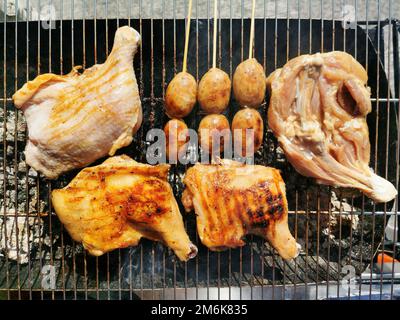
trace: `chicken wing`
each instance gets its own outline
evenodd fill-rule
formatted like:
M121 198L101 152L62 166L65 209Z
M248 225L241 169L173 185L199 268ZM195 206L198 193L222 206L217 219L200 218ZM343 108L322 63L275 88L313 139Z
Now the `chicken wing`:
M369 168L370 154L369 134L366 117L371 110L370 93L367 83L367 74L364 68L349 54L335 51L328 53L300 56L289 61L283 68L276 71L267 79L267 83L271 90L271 97L268 115L268 123L278 140L288 159L298 172L306 176L317 178L318 183L341 187L350 187L359 189L376 202L386 202L391 200L397 195L397 191L391 183L376 174Z
M126 26L118 29L115 35L113 50L104 64L94 66L79 74L78 68L74 68L68 75L44 74L27 83L13 95L14 105L23 111L26 119L29 133L29 138L25 151L26 163L41 172L48 178L52 179L56 178L62 173L75 168L83 167L108 154L113 155L117 149L129 145L132 140L132 136L141 125L142 117L142 112L138 89L133 66L133 58L141 41L140 35L132 28Z
M288 229L288 209L285 191L285 185L278 170L258 165L247 165L234 161L223 159L217 164L197 164L187 170L184 180L186 187L182 197L182 201L186 211L191 211L194 207L197 217L197 229L202 243L212 250L216 251L243 246L245 243L242 238L248 234L254 234L266 238L284 259L290 259L298 256L299 246Z
M65 188L52 191L52 203L59 218L75 241L82 242L84 247L93 255L98 256L114 249L137 245L142 237L163 243L172 249L180 260L185 261L197 255L197 248L191 243L185 230L182 218L171 188L167 180L169 165L164 164L155 166L139 163L126 156L115 156L107 160L100 165L83 169Z

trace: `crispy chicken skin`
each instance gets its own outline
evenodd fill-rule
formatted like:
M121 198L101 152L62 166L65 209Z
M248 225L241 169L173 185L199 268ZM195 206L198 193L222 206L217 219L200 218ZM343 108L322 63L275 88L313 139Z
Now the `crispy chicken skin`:
M117 149L129 145L132 140L132 136L140 127L142 120L142 111L138 88L133 67L133 59L141 40L140 34L132 28L126 26L118 29L115 36L113 49L105 63L88 68L80 75L76 67L68 75L43 74L30 81L14 94L13 98L15 106L23 111L27 122L29 137L25 151L26 161L28 165L41 172L48 178L55 179L62 173L75 168L83 167L108 154L113 155Z
M271 98L268 113L268 123L278 140L285 153L286 157L299 173L317 179L318 183L341 187L349 187L358 189L377 202L386 202L391 200L397 195L397 191L391 183L376 174L369 168L370 154L369 134L366 117L371 110L370 93L367 83L367 74L364 68L349 54L342 52L335 52L300 56L291 60L282 68L271 74L267 80L267 85L271 91Z
M83 169L65 188L52 191L52 203L59 218L75 241L82 242L85 248L93 255L98 256L114 249L137 245L142 237L156 241L160 241L173 250L180 260L185 261L195 256L198 250L191 242L185 230L182 218L171 188L167 180L169 165L161 165L153 166L139 163L126 156L115 156L107 160L100 165Z
M190 212L194 207L197 217L197 228L202 243L212 250L216 251L243 246L245 243L242 238L248 234L258 235L268 240L284 259L292 259L298 255L299 247L288 228L288 209L285 191L285 185L278 170L258 165L246 165L235 161L223 159L217 164L197 164L187 170L184 180L186 187L182 196L182 202L186 211Z

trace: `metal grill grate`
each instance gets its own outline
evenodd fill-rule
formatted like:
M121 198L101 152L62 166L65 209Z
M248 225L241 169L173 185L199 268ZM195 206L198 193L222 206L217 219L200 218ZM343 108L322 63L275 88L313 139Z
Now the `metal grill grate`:
M376 252L384 250L399 258L399 242L385 240L384 229L391 216L397 221L398 201L378 206L364 196L319 185L297 174L285 159L270 131L266 131L263 145L256 157L256 163L273 166L281 170L287 186L290 228L304 250L295 261L285 262L258 238L250 236L245 247L220 253L211 252L201 245L197 235L194 214L185 217L188 234L199 247L198 257L186 263L180 263L168 249L159 244L144 240L138 247L118 250L97 258L88 256L79 244L74 243L64 230L52 208L49 195L52 189L65 186L79 171L69 173L50 183L25 165L23 151L27 134L23 115L13 107L11 95L26 82L41 73L49 72L65 74L75 65L91 66L104 61L111 48L114 34L118 26L129 24L142 34L142 45L135 59L135 70L139 82L145 120L133 143L118 152L127 154L140 161L145 162L146 132L152 127L162 128L167 119L163 111L163 100L167 84L181 67L184 39L186 1L125 1L2 0L2 38L0 58L3 62L3 71L0 76L2 136L0 238L0 299L135 299L139 298L192 299L316 299L338 297L395 298L400 276L393 271L388 274L376 273L374 268ZM368 118L371 146L371 166L397 186L399 181L399 151L400 131L398 110L400 105L399 54L400 7L395 1L304 1L300 0L270 1L258 1L255 29L255 55L268 74L299 54L343 50L353 55L367 70L372 91L373 111ZM218 37L218 65L231 76L247 51L248 42L250 6L245 0L226 0L219 3L221 19ZM208 0L194 0L188 70L199 80L211 64L212 2ZM54 6L57 19L47 29L32 12L43 5ZM180 198L185 167L179 165L171 168L170 180L176 197ZM189 127L196 129L203 114L196 108L186 121ZM342 279L354 270L354 286L346 286ZM231 120L239 107L232 101L226 115ZM269 97L259 110L265 120ZM351 21L346 14L352 7L356 14ZM45 282L54 275L56 281Z

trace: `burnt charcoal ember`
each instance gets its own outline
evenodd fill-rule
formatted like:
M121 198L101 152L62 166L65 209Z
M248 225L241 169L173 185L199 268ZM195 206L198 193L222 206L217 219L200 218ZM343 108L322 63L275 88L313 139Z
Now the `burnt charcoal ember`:
M21 264L25 264L29 262L31 248L37 246L40 238L43 236L43 228L40 222L40 218L30 217L29 218L23 217L15 217L12 212L8 212L8 216L0 218L0 230L3 230L0 234L0 256L7 256L8 259L15 261Z
M2 152L0 158L1 164L6 159L7 165L0 173L0 184L5 187L1 188L0 209L0 256L6 257L12 261L16 261L20 264L27 264L30 259L35 257L34 253L40 241L48 246L51 245L45 232L41 214L45 213L46 201L43 194L38 197L37 180L37 174L34 170L27 167L24 161L23 151L25 146L26 132L26 124L21 112L15 110L11 104L7 105L6 120L4 118L4 109L0 115L0 121L6 121L5 130L3 126L0 126L0 134L5 135L6 148L5 159Z

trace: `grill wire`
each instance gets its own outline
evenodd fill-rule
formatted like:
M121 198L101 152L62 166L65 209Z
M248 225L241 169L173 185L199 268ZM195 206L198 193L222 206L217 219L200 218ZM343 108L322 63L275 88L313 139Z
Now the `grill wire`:
M104 1L105 19L97 17L98 1L82 1L82 17L74 19L76 0L68 7L60 0L60 19L54 22L55 29L43 29L41 20L7 16L9 3L14 3L17 11L21 7L30 8L30 0L3 1L2 51L0 57L3 61L2 85L2 189L0 246L0 299L274 299L360 298L365 295L370 299L394 299L400 275L376 273L373 268L375 253L382 250L399 257L399 242L388 243L384 237L384 228L391 215L397 220L398 201L380 206L366 198L350 192L317 185L312 180L299 176L284 158L271 132L266 130L263 147L256 156L256 163L274 166L281 170L287 186L290 229L303 248L300 257L286 263L260 238L249 236L245 247L218 253L209 251L200 243L193 214L184 217L189 236L199 248L199 255L186 263L178 262L169 249L144 239L138 247L116 250L101 257L92 257L86 254L81 245L73 242L63 228L51 206L50 195L52 189L64 187L79 170L64 175L56 181L49 182L24 164L23 155L27 133L23 115L13 107L11 95L27 81L42 73L50 72L67 74L75 64L86 68L105 60L112 46L114 33L118 26L131 25L142 35L142 45L135 58L135 69L144 110L144 122L132 145L119 151L145 163L146 133L150 128L162 128L167 120L163 110L163 101L167 84L181 68L185 22L181 15L187 11L187 5L179 1L152 1L146 4L142 1ZM332 1L331 19L326 19L322 0L318 4L320 8L320 20L301 16L302 4L307 2L309 13L318 1L258 1L254 54L268 74L295 56L306 53L324 52L336 49L349 52L364 65L368 73L372 94L373 111L368 119L371 145L371 167L398 187L399 181L400 102L399 59L399 22L392 16L394 1ZM217 65L232 77L235 68L246 56L250 22L245 0L229 0L219 2L220 13L225 8L219 27ZM188 63L188 70L199 80L211 65L212 41L212 1L196 0L193 7ZM182 177L186 167L179 165L171 167L170 179L175 195L179 199L183 188ZM342 22L345 18L344 6L350 3L355 8L357 29L342 28ZM186 121L189 127L196 129L203 114L196 108ZM226 116L231 120L238 108L233 100ZM346 274L355 270L353 286L346 286ZM389 17L381 18L381 6L388 3ZM110 4L117 7L117 16L108 17ZM259 110L265 120L269 97ZM286 18L280 18L278 10L282 5L287 9ZM93 18L85 17L90 4L94 7ZM377 10L377 19L369 19L370 9ZM333 12L338 5L343 15L341 20ZM162 16L155 18L154 11L161 5ZM52 5L58 1L40 0L41 4ZM240 8L240 18L236 18L232 8ZM288 14L291 8L297 9L297 18ZM356 14L363 11L364 21L359 20ZM206 19L197 13L206 8ZM172 19L166 16L167 9L173 13ZM120 13L121 8L129 8L128 12ZM331 200L334 192L338 199Z

